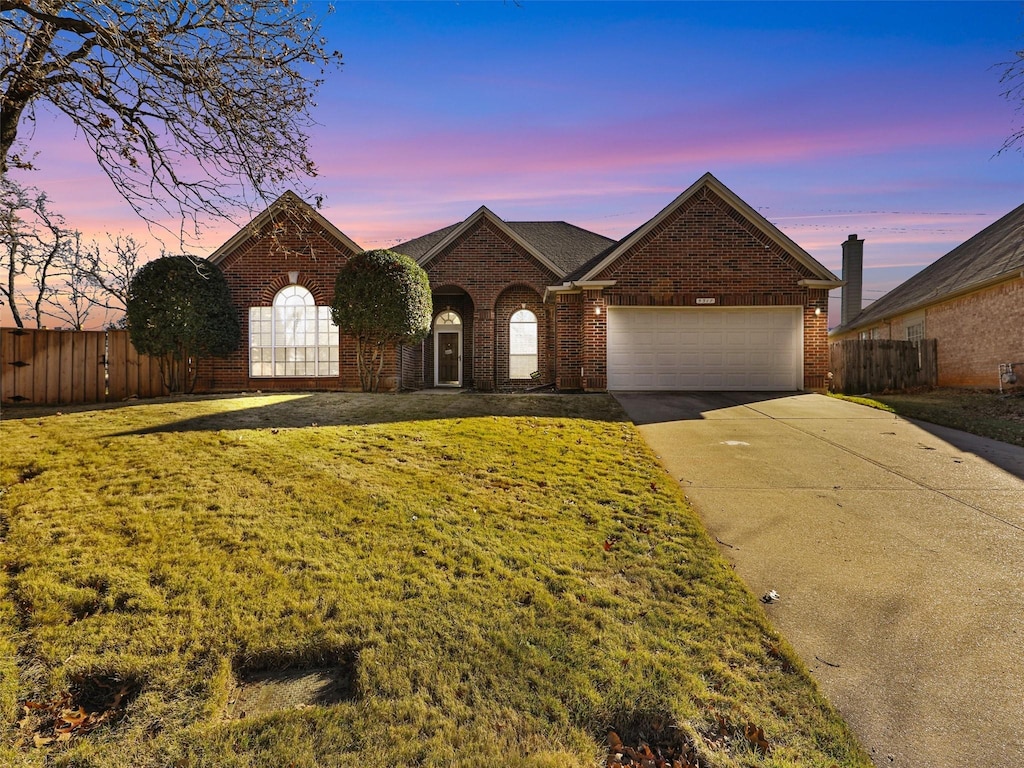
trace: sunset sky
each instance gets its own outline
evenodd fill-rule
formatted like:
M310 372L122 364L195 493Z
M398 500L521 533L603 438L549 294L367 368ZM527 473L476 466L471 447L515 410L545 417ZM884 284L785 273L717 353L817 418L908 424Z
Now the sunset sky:
M324 215L364 248L385 247L463 219L484 203L506 220L564 220L618 239L648 219L708 170L836 274L840 269L840 243L852 232L865 238L865 300L874 299L1024 201L1024 156L1017 150L998 154L1004 140L1024 119L1002 95L1002 67L1024 43L1024 6L1020 3L572 3L494 2L339 3L333 16L318 2L330 47L343 51L345 67L330 74L319 96L312 150L321 172L313 187L325 196ZM88 238L128 231L155 241L98 169L83 140L62 117L42 110L30 146L41 170L17 177L48 191L53 207ZM208 230L197 252L210 253L236 230L218 223ZM831 323L838 322L838 291L834 291Z

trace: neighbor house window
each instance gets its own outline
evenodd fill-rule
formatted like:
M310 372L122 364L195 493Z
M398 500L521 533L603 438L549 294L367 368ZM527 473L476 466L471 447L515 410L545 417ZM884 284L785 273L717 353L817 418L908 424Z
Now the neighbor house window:
M908 341L917 342L924 339L924 322L922 321L906 326L906 337Z
M335 376L339 375L339 330L332 320L329 306L316 306L312 293L299 285L290 285L276 294L271 307L251 307L249 318L250 348L250 376L255 377L314 377Z
M525 309L521 309L513 314L510 321L509 373L510 379L529 379L538 367L537 319L534 313Z

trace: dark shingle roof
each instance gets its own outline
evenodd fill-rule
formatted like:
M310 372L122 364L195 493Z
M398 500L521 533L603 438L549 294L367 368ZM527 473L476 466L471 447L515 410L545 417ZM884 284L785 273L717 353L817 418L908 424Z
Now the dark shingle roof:
M1001 277L1024 271L1024 205L1021 205L936 261L864 309L850 322L833 330L833 334L861 328L942 300L948 296L963 293Z
M566 281L573 281L578 280L588 273L602 261L623 242L630 238L632 235L646 224L644 224L628 234L619 241L612 241L602 250L595 254L589 259L581 264L566 276Z
M544 222L504 222L509 228L567 274L589 260L597 253L604 251L616 242L609 238L561 221ZM410 256L418 261L462 223L460 222L392 247L391 250Z
M581 264L590 260L595 254L603 251L616 242L612 239L581 228L563 221L549 222L506 222L510 228L566 273L570 272Z
M423 256L432 248L460 225L457 223L444 228L424 235L401 244L390 247L390 250L406 255L418 261Z

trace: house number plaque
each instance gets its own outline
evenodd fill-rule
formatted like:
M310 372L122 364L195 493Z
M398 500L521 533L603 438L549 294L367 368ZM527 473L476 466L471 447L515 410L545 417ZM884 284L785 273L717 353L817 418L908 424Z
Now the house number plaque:
M698 297L695 301L696 304L701 305L710 305L716 303L716 299L712 297L708 297L704 298Z

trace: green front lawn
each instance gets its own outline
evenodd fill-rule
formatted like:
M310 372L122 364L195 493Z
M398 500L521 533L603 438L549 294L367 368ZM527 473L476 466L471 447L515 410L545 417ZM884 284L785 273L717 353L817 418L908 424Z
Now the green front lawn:
M7 724L0 750L0 763L31 766L592 766L605 763L607 729L616 729L628 746L674 744L702 766L870 766L786 643L771 630L760 607L719 554L680 492L609 397L315 394L178 399L61 413L9 409L0 425L0 556L0 709ZM344 690L328 705L292 701L239 716L232 681L260 671L333 668Z
M935 389L922 392L873 395L869 398L837 395L833 396L893 412L900 416L917 419L1024 447L1024 394L1019 389L1002 394L996 391L957 389Z

